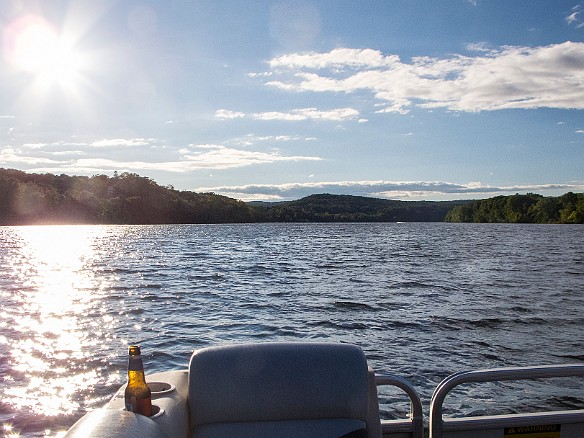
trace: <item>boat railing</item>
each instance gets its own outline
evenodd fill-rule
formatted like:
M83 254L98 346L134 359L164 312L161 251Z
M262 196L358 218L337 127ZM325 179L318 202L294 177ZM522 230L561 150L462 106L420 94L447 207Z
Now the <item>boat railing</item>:
M389 374L375 374L375 382L377 386L390 385L398 388L404 391L410 399L410 407L409 418L405 419L391 420L381 420L381 429L384 437L389 437L400 436L415 438L422 438L424 430L423 421L423 410L421 400L417 392L411 383L406 379L400 376Z
M562 438L579 438L584 437L584 410L555 411L517 414L506 414L449 418L443 418L443 405L446 397L452 390L460 385L470 383L510 381L511 380L531 380L552 378L579 377L584 376L584 364L557 365L487 369L456 373L446 378L438 385L433 394L430 406L430 438L442 438L472 436L473 438L512 437L532 437L560 438L560 428Z

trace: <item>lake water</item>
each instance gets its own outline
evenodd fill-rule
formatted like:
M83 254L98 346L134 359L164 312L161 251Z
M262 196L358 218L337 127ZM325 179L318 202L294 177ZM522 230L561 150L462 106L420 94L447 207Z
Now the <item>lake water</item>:
M374 369L399 374L413 381L427 409L433 388L452 372L476 368L584 362L584 228L580 225L454 224L440 223L381 224L262 224L234 225L0 227L0 421L5 435L54 436L71 426L85 412L103 405L125 380L128 344L141 344L147 372L186 367L193 348L244 341L339 341L361 345ZM584 408L584 392L581 379L551 383L510 383L466 388L446 405L453 415L489 412L499 409L515 412L539 408ZM381 396L386 419L404 416L409 406L398 391Z

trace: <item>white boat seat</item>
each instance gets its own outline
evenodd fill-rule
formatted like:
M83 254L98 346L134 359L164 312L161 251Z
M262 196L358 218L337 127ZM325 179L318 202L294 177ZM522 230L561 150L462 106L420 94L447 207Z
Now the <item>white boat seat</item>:
M344 436L358 438L380 436L379 416L373 415L378 421L368 422L369 408L369 382L367 362L362 350L354 345L325 343L264 343L231 345L206 348L194 352L189 365L189 405L193 438L300 437L338 438Z

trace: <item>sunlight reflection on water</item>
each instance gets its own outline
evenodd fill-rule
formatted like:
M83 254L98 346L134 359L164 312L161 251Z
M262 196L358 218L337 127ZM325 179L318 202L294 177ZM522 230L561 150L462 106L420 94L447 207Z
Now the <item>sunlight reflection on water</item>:
M87 261L96 257L95 244L103 233L103 229L98 227L68 226L24 227L10 229L15 251L5 274L13 276L23 286L12 291L10 313L2 312L5 326L15 335L9 339L5 337L0 341L7 345L11 372L6 378L16 383L6 390L3 401L18 409L27 409L33 414L48 416L72 413L79 408L78 391L96 381L96 370L82 366L89 354L88 346L95 346L96 340L80 318L98 305L100 298L97 291L105 285L97 283L90 270L84 268ZM92 330L107 330L107 319Z

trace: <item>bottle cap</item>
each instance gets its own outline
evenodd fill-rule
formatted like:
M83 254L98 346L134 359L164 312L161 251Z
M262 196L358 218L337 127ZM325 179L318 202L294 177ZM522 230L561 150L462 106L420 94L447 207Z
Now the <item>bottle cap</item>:
M139 346L135 345L133 345L129 347L129 355L134 356L141 355L141 351Z

